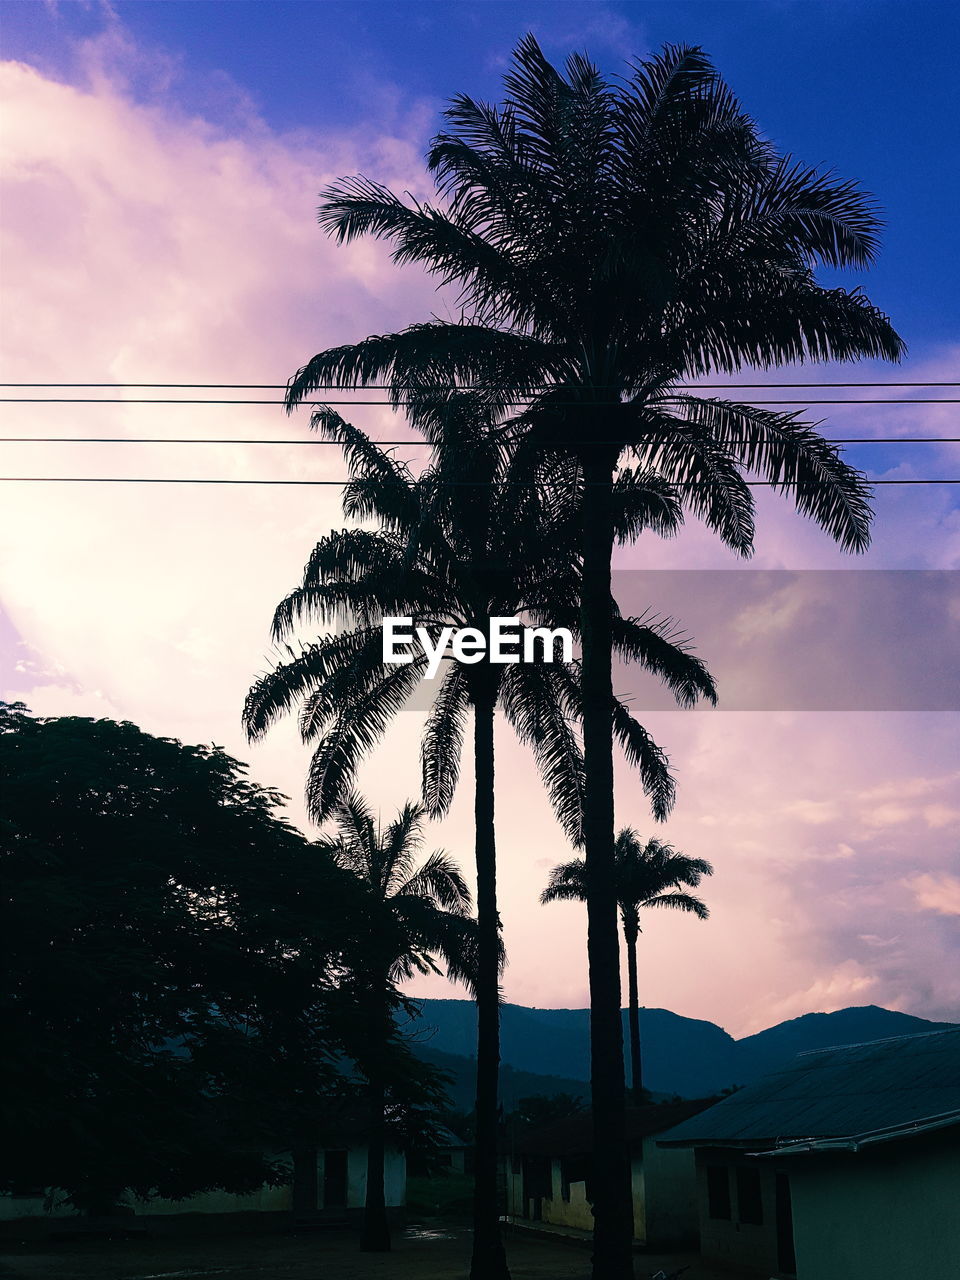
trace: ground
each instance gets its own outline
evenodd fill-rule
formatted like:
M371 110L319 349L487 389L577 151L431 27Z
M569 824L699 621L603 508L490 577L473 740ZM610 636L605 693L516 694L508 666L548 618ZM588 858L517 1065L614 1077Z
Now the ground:
M265 1229L252 1223L226 1228L216 1225L186 1224L173 1231L168 1227L131 1239L52 1239L45 1234L6 1231L0 1246L0 1276L5 1280L203 1280L207 1277L231 1280L376 1280L380 1277L402 1280L467 1280L470 1235L466 1227L443 1224L414 1226L397 1233L394 1252L386 1255L359 1254L356 1233L340 1228L298 1233ZM577 1243L509 1232L508 1252L513 1280L589 1280L589 1250ZM729 1273L718 1273L687 1257L642 1254L636 1260L636 1280L647 1280L662 1268L669 1272L689 1262L682 1280L731 1280Z

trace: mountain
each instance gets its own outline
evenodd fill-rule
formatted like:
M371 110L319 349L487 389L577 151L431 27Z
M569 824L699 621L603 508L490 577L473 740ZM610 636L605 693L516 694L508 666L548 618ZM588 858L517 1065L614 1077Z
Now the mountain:
M871 1005L844 1009L830 1014L818 1013L803 1015L736 1042L743 1062L750 1071L751 1078L764 1074L798 1053L818 1049L948 1029L956 1024L928 1021L921 1018Z
M516 1069L508 1064L501 1066L500 1092L502 1104L507 1111L515 1110L520 1099L534 1095L553 1096L563 1093L588 1101L589 1085L586 1080L565 1078L554 1075L544 1075ZM447 1092L454 1110L464 1112L473 1111L476 1091L476 1063L473 1057L448 1053L422 1045L414 1045L415 1050L424 1060L448 1073L451 1079Z
M690 1097L705 1096L735 1084L746 1084L804 1051L943 1029L955 1024L937 1023L872 1005L824 1014L808 1014L738 1040L710 1021L690 1019L662 1009L641 1009L641 1025L645 1082L654 1092ZM502 1008L503 1083L519 1096L535 1093L577 1092L589 1078L588 1009L542 1009L506 1004ZM421 1013L413 1049L426 1059L454 1072L459 1096L465 1089L463 1062L474 1057L475 1011L469 1000L417 1000ZM446 1064L439 1059L451 1056L457 1061Z

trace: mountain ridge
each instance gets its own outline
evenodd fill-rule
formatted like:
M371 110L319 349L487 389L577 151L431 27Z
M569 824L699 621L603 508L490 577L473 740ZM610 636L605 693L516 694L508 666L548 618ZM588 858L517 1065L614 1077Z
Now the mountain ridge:
M828 1013L807 1013L737 1040L710 1020L688 1018L663 1009L641 1009L641 1035L645 1084L655 1092L686 1097L705 1096L733 1086L746 1084L792 1059L798 1052L951 1028L960 1024L932 1021L874 1005L852 1007ZM573 1092L575 1085L589 1080L588 1009L550 1009L504 1004L501 1011L501 1036L505 1086L507 1073L542 1092ZM420 1009L417 1036L411 1047L428 1061L440 1056L468 1063L475 1057L475 1015L472 1001L424 999L411 1002ZM447 1062L459 1079L465 1066ZM564 1088L551 1088L551 1078L560 1080ZM433 1030L429 1040L422 1033Z

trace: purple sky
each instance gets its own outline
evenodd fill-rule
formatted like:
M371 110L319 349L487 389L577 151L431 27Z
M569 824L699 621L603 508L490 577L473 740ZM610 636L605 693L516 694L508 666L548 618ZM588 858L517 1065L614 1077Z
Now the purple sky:
M335 175L362 171L399 189L427 194L421 156L445 94L457 88L492 95L512 42L531 25L555 55L583 46L610 68L668 38L703 43L777 142L871 185L888 211L887 251L867 285L909 339L911 356L899 369L813 370L792 377L960 380L950 194L931 168L944 160L945 71L907 80L923 49L945 65L954 31L947 6L906 6L751 4L665 5L484 4L438 5L4 5L3 380L280 383L315 349L416 320L447 305L415 269L397 270L372 242L336 249L314 224L315 193ZM745 571L695 520L672 542L649 540L619 554L618 581L626 606L677 616L720 680L721 710L675 713L633 672L618 676L676 766L680 788L676 814L658 834L715 863L708 924L664 913L644 923L641 999L745 1033L805 1012L873 1002L932 1017L960 1019L957 672L960 486L881 487L874 548L852 561L776 497L762 495L756 555ZM249 680L271 660L268 627L274 604L295 582L314 540L341 521L336 488L3 485L0 521L0 696L23 698L37 713L112 715L188 741L215 741L250 762L255 777L288 791L297 820L306 755L288 724L255 749L244 744L238 715ZM500 736L500 856L510 1001L576 1007L586 1003L583 911L573 905L536 905L550 866L569 855L527 758L504 727ZM343 468L331 449L217 445L4 445L3 475L338 477ZM116 405L6 405L4 435L308 439L307 422L270 407ZM959 406L842 404L817 411L829 436L956 436ZM417 789L416 744L422 713L405 713L361 774L365 791L386 816ZM957 445L859 446L853 460L883 478L960 475ZM470 864L470 797L466 787L433 838ZM618 787L618 819L654 834L642 795L625 771ZM384 408L356 409L353 420L380 434L407 434ZM805 60L813 103L791 88ZM455 995L438 979L415 989Z

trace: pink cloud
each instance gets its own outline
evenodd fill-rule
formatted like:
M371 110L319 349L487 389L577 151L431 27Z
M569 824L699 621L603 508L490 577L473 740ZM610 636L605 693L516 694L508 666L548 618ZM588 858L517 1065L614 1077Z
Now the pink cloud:
M922 874L907 882L907 887L914 892L918 907L950 916L960 916L960 877L949 874L934 875L930 874Z
M177 110L177 65L136 48L117 30L81 51L77 83L60 83L27 66L6 63L0 76L7 112L2 159L6 328L3 380L282 382L313 350L416 320L444 305L420 272L394 269L382 245L332 246L313 220L317 190L336 175L363 170L399 189L424 190L421 147L433 123L423 105L382 127L277 135L258 120L240 86L218 85L233 104L230 127ZM955 748L955 719L923 714L656 713L646 719L675 762L681 788L677 814L660 834L716 864L708 925L663 912L644 924L642 1000L748 1031L810 1008L875 999L935 1015L960 1010L960 992L950 976L947 932L913 930L920 878L944 884L955 815L944 762ZM240 733L239 712L250 678L270 660L268 626L274 604L294 583L316 538L341 521L336 489L63 486L4 486L0 547L3 604L20 639L4 688L45 713L107 714L134 719L150 731L221 744L252 763L255 776L290 793L296 819L306 755L289 723L251 750ZM201 436L218 442L202 446L4 446L4 474L222 476L332 479L343 472L332 450L302 446L235 446L230 438L307 439L306 423L272 406L166 408L126 403L100 406L7 406L6 435ZM500 861L510 1000L543 1005L585 1005L585 915L576 905L538 906L548 866L570 856L528 758L503 727L500 733ZM882 490L872 567L948 567L958 562L960 527L940 493ZM761 495L758 568L827 568L849 563L780 499ZM416 791L419 714L409 713L362 769L361 782L385 814ZM693 521L675 542L646 541L620 557L628 567L727 568L737 562ZM469 752L462 791L434 839L471 865ZM773 636L788 659L797 618L777 603L742 620L743 638ZM618 818L653 833L644 798L624 771L618 795ZM375 431L398 429L387 409L355 410L355 421ZM844 412L880 432L892 429L892 410ZM895 423L939 427L943 410L917 407ZM946 376L952 352L911 377ZM417 991L450 995L440 980L423 980ZM880 949L868 937L895 939Z

